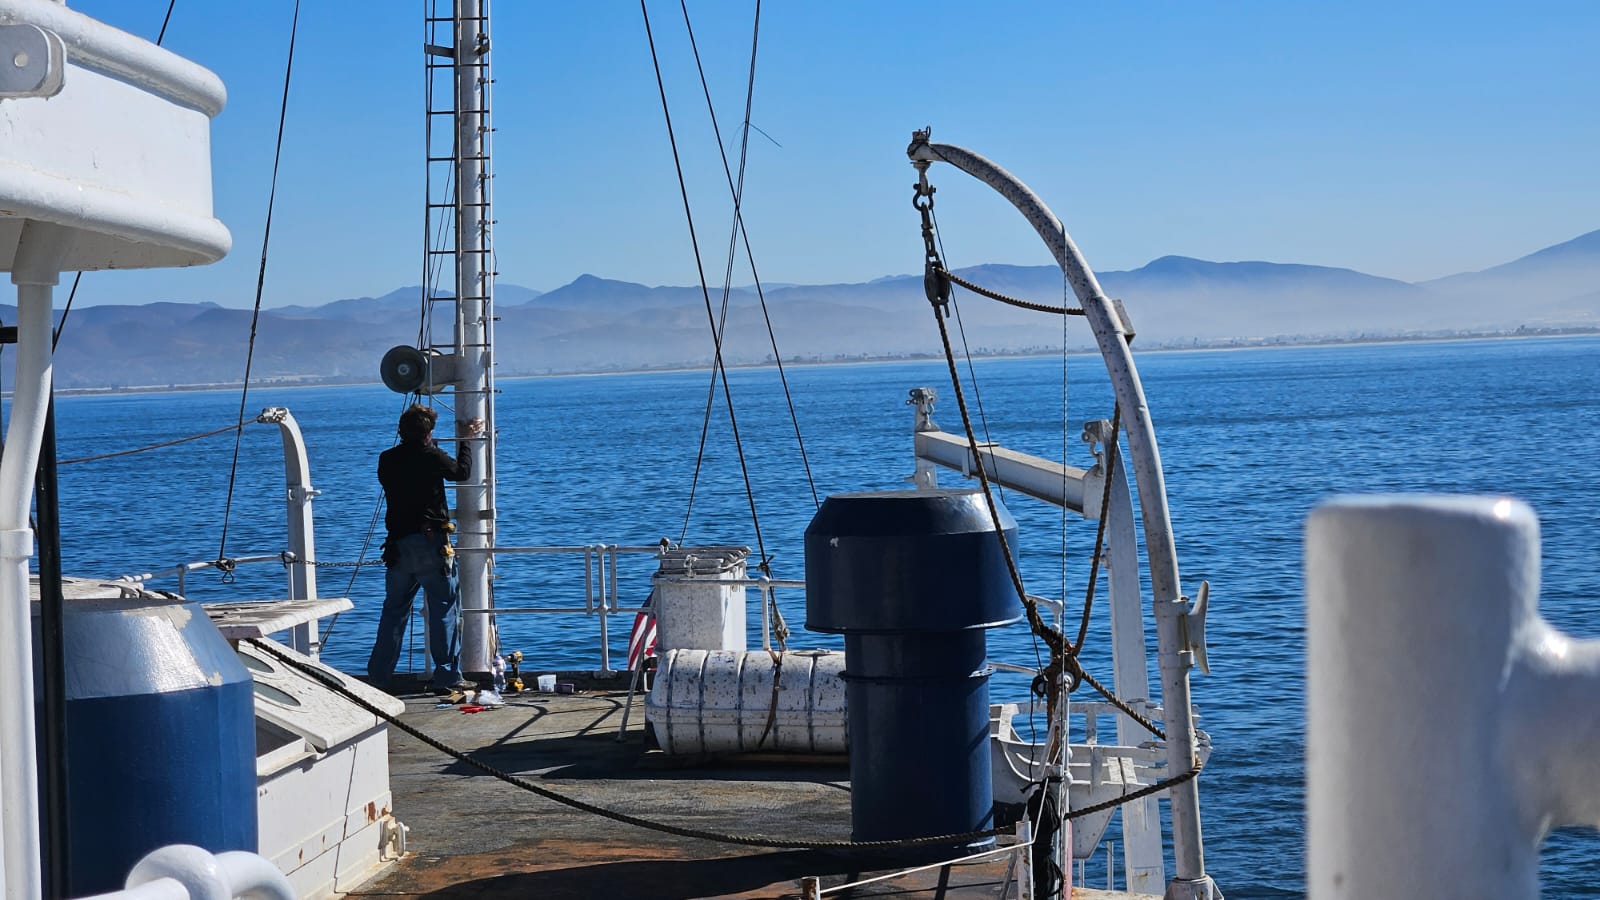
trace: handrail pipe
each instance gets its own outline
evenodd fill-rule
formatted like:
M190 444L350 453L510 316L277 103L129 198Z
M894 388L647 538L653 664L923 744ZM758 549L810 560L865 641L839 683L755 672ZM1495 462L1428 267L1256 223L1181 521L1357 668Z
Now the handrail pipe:
M3 841L3 870L0 875L5 897L28 898L40 896L42 890L36 750L29 562L35 538L28 517L47 415L53 374L52 319L53 292L72 233L67 227L31 219L22 226L11 274L18 298L18 341L11 419L0 464L0 684L6 687L0 694L0 834Z
M283 446L286 486L287 538L294 560L287 563L290 599L318 599L312 500L321 493L311 486L308 456L300 426L286 407L269 407L262 410L255 421L261 424L272 424L278 426ZM321 654L317 622L313 620L294 627L289 635L292 648L315 659Z

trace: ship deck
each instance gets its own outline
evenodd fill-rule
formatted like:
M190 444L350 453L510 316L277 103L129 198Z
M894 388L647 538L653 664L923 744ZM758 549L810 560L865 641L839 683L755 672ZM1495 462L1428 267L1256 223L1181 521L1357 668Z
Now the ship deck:
M348 895L352 897L501 898L539 897L548 900L616 895L634 898L800 897L802 877L818 876L824 889L903 868L899 860L837 850L773 850L684 838L613 821L534 795L452 757L396 729L390 729L390 760L394 813L408 828L406 856ZM842 757L746 756L683 761L646 748L641 697L636 698L626 733L618 740L627 693L599 688L568 695L529 693L507 695L507 706L471 713L421 694L407 696L403 721L479 762L597 806L667 823L715 832L827 841L849 839L850 799L847 767ZM829 897L998 897L1007 878L1005 856L995 860L944 867L833 894ZM1078 890L1076 898L1130 896Z

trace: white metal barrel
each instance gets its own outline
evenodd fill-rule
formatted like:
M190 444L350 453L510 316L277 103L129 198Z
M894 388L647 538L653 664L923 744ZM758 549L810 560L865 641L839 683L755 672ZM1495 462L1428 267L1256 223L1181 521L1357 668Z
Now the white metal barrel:
M844 653L824 650L775 652L760 651L672 650L660 658L657 677L646 702L646 716L662 749L669 754L742 752L845 753L847 748Z
M691 649L744 651L747 646L746 605L746 559L750 550L745 547L712 546L708 547L678 547L664 552L653 580L658 652L676 649Z

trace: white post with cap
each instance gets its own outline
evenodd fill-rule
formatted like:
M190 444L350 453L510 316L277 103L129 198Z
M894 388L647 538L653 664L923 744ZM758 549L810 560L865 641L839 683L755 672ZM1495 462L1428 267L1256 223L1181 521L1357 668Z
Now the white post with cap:
M1552 828L1600 822L1600 640L1572 641L1538 617L1540 553L1538 519L1524 502L1496 497L1383 496L1337 499L1312 511L1305 536L1309 645L1307 749L1310 895L1313 900L1384 897L1489 897L1524 900L1538 897L1539 844Z

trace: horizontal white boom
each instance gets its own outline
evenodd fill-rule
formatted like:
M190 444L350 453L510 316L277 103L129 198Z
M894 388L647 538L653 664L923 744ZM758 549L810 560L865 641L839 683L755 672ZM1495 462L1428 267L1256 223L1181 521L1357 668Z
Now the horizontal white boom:
M1000 485L1054 505L1063 506L1081 514L1084 508L1083 499L1085 470L1004 448L994 444L979 444L985 471L990 480ZM975 476L976 466L974 455L965 437L941 431L923 431L915 434L915 451L917 458L958 471L968 476Z

